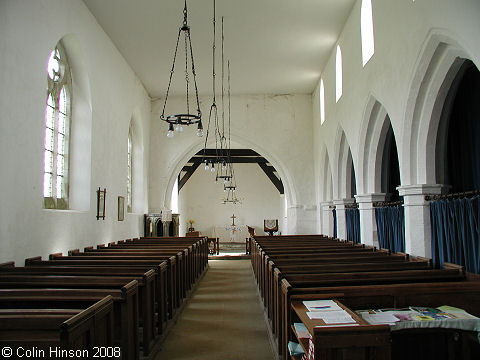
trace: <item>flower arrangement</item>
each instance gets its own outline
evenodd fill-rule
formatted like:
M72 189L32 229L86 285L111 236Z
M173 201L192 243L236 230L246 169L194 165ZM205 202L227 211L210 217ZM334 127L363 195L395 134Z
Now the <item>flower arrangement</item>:
M190 219L189 221L188 219L189 226L188 231L190 232L194 231L194 229L193 225L195 222L194 220Z

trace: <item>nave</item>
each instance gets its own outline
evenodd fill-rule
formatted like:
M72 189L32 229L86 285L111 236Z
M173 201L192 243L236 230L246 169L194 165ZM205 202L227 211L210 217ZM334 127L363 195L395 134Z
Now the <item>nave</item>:
M268 337L268 333L253 274L250 260L209 260L209 268L168 336L154 359L201 360L205 359L222 360L259 359L263 360L274 359Z

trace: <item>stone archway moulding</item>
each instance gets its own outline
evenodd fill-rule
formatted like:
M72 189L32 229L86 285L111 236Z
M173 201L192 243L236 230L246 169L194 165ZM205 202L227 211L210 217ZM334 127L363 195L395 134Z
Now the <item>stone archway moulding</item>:
M405 111L404 123L405 145L402 151L405 159L409 159L409 165L404 168L405 172L402 177L402 184L436 184L436 163L435 159L437 134L444 103L449 90L462 63L459 59L471 58L460 43L456 40L454 35L443 29L432 29L428 34L417 60L410 85L410 90Z
M360 137L364 139L364 149L359 151L361 158L359 165L356 169L360 169L361 172L357 175L361 182L357 180L358 188L356 192L360 194L377 193L381 193L381 170L383 151L384 146L388 129L391 123L387 111L381 103L372 94L368 99L364 114L364 119ZM359 144L363 144L360 140Z
M296 191L291 177L286 169L285 165L269 152L250 141L241 137L232 134L231 138L233 142L243 145L247 148L251 148L252 149L267 159L275 168L278 172L281 178L285 188L285 194L288 204L296 205L297 197ZM194 144L183 152L172 162L174 166L168 170L170 175L169 176L168 184L164 193L163 206L166 208L170 208L171 204L171 194L178 174L191 157L203 148L203 142L199 142Z

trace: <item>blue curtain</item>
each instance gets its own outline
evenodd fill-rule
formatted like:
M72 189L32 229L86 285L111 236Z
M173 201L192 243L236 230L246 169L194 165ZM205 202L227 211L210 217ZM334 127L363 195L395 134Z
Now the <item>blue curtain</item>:
M431 237L432 257L435 267L439 268L443 267L444 262L449 262L465 266L466 270L476 274L480 273L480 196L467 199L447 199L430 202L431 230Z
M347 239L347 241L351 241L356 244L360 243L360 216L359 209L346 209L345 211L346 217Z
M400 252L405 252L405 225L404 208L401 204L397 206L376 208L375 211L379 244L381 248L390 249L393 253Z
M333 237L336 238L337 238L337 224L336 209L333 209L332 211L333 215L334 225L333 224L334 228L334 233Z

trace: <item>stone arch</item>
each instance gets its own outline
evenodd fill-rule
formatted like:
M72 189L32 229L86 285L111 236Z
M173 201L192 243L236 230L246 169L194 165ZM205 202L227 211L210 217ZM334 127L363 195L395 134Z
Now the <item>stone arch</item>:
M336 144L335 150L335 154L338 154L338 158L336 159L337 167L337 190L335 195L337 199L352 198L352 171L354 171L354 167L353 162L352 153L345 134L343 129L339 124L337 134L337 139L339 138Z
M361 160L361 164L360 183L358 180L360 193L381 193L381 177L383 152L388 130L391 125L390 119L386 110L382 104L375 98L371 96L367 103L364 120L365 125L362 129L361 136L364 140L364 147L359 152Z
M72 115L70 145L70 176L69 183L70 189L69 200L70 208L74 210L86 211L90 210L91 192L92 124L92 102L90 82L85 60L85 53L81 44L76 35L72 34L67 34L60 40L66 52L70 66L72 78Z
M332 172L330 164L330 159L327 148L324 144L320 157L321 161L320 171L321 187L321 195L319 213L319 219L320 223L319 229L320 233L331 236L333 236L333 218L331 210L328 207L328 203L331 203L333 199L333 179Z
M281 178L285 189L285 196L289 205L295 205L297 200L296 188L294 187L292 178L286 168L280 160L263 148L245 138L232 134L231 140L255 151L265 158L274 166ZM169 170L169 177L167 186L164 193L163 206L166 208L170 208L171 204L171 196L174 185L178 175L183 167L191 157L203 148L204 144L202 141L197 141L177 156L177 158L172 161L173 166ZM213 142L206 145L214 145Z
M319 172L321 181L319 185L320 203L329 201L333 200L333 187L332 174L327 147L324 145L320 153L320 167Z
M447 96L465 59L470 58L462 45L443 29L432 29L427 36L416 64L414 74L410 83L410 91L407 102L404 125L405 143L403 150L403 157L409 160L409 166L405 167L406 172L402 177L402 183L409 184L433 184L437 182L437 164L435 158L438 150L437 146L443 147L443 142L437 143L438 134L443 110Z

